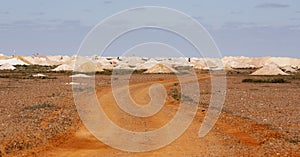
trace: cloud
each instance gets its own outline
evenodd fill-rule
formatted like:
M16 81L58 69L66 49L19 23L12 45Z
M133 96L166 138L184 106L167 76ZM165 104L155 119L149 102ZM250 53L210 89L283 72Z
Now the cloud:
M287 8L291 6L287 4L272 3L262 3L264 4L256 5L255 8Z
M20 20L12 22L12 25L19 26L32 26L36 24L36 23L30 20Z
M289 30L298 30L296 31L300 30L300 24L295 24L297 25L290 25L283 28L285 28Z
M27 20L16 20L18 21L14 21L9 23L4 23L0 24L0 30L15 30L13 31L20 30L40 30L44 29L48 27L46 24L35 22L37 21Z
M268 25L260 25L253 22L229 22L225 23L224 25L222 25L221 29L233 30L242 29L252 29L254 28L263 29L271 27Z
M41 21L35 20L19 20L8 23L0 23L0 30L5 30L24 31L35 31L54 30L62 30L60 31L67 30L75 30L84 28L84 29L88 28L88 26L84 26L81 22L80 20L66 20L54 19L52 20Z
M192 4L192 7L200 7L204 5L198 4Z
M39 16L45 15L45 12L34 12L30 13L30 15Z
M300 18L290 18L291 21L299 21L300 19Z
M102 3L106 4L111 4L113 2L111 1L107 0Z
M92 12L92 10L90 9L84 9L81 11L88 13Z
M136 8L130 8L129 11L144 11L148 9L145 7L138 7Z
M242 12L243 11L235 10L234 11L230 11L229 13L234 15L237 14L241 14Z
M80 20L67 20L63 21L55 27L58 29L63 29L61 30L72 29L76 29L82 27L83 27L83 26Z
M192 16L193 18L199 21L201 21L205 19L201 16Z
M237 29L244 28L253 27L255 24L251 22L229 22L225 23L222 27L224 29Z
M49 19L51 20L47 20L47 22L53 23L57 23L63 21L62 19Z
M0 14L3 15L9 15L11 13L8 11L0 11Z
M10 24L6 24L0 23L0 31L4 31L9 30L11 29L11 25Z

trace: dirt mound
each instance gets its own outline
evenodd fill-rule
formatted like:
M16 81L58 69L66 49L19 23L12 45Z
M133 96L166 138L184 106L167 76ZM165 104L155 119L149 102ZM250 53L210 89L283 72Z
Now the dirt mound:
M80 83L74 82L69 82L71 83L66 83L66 85L80 85Z
M211 70L218 69L224 67L221 64L222 60L221 60L217 58L191 58L191 65L193 65L194 69Z
M84 74L76 74L69 76L73 78L84 77L91 77L91 76Z
M44 74L39 73L37 74L31 75L34 77L48 77L48 76Z
M285 72L289 72L293 73L297 72L297 70L293 68L289 65L286 66L281 67L281 69Z
M22 56L16 56L13 58L16 58L27 64L33 64L31 62L26 59Z
M57 56L47 56L47 57L52 63L56 65L63 64L71 60L72 58L69 56L64 55L61 55Z
M138 65L137 64L137 69L148 69L158 64L159 62L156 60L152 58L151 58L145 62Z
M270 65L266 65L264 66L260 69L252 73L251 75L290 75L286 73L281 70L277 65L273 64L268 64Z
M8 63L12 65L28 65L28 64L17 58L12 58L10 59L4 60L0 60L0 65L2 65L6 63Z
M12 65L8 63L6 63L0 66L0 70L15 70L16 68Z
M94 63L90 61L87 62L82 64L77 68L73 71L80 72L99 72L104 71L100 63Z
M300 65L300 59L295 58L279 57L273 57L269 58L268 60L266 60L265 64L275 64L281 67L288 66L295 67L299 67Z
M156 64L156 65L150 68L146 71L143 73L178 73L176 70L163 64Z
M0 54L0 60L4 60L9 59L9 57L3 54Z
M63 64L59 66L54 69L51 70L53 71L72 71L73 70L73 66L71 66L67 64Z
M258 68L263 66L265 61L269 59L270 57L257 58L253 58L242 56L237 56L235 57L229 56L221 59L225 65L225 66L237 69L243 69L254 68Z

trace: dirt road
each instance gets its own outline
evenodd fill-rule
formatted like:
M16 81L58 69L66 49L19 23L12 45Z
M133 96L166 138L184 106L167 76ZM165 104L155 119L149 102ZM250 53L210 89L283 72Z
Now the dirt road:
M41 153L42 156L225 156L249 155L260 156L267 155L263 149L258 149L261 144L262 144L255 135L261 131L268 130L268 128L264 126L251 123L244 119L239 119L228 114L223 113L213 129L203 138L198 138L198 132L206 112L206 110L199 107L198 111L190 126L183 135L167 146L157 150L147 152L137 153L127 152L118 150L106 145L97 139L83 126L70 138L62 144L50 150ZM156 115L145 118L140 118L134 117L124 112L117 106L113 95L111 89L102 89L97 89L97 95L103 109L111 121L123 128L129 130L141 132L152 130L162 127L165 124L172 119L178 109L178 102L170 97L168 97L164 106ZM149 82L130 85L131 95L136 102L140 104L146 104L149 102L150 98L148 94L149 86L155 82ZM179 80L174 79L172 80L163 80L159 82L167 89L171 88L174 83ZM122 144L127 144L126 141L118 141ZM116 139L118 140L118 135L116 135Z

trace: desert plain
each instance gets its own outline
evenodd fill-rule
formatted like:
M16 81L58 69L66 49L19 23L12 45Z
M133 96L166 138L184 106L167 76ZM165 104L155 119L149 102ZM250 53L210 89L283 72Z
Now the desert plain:
M85 128L78 115L73 99L72 85L65 84L71 82L70 73L58 73L52 72L46 73L49 78L26 78L30 74L19 72L2 72L0 80L0 126L0 152L0 156L171 156L221 156L228 154L235 156L299 156L299 135L300 131L299 112L300 75L282 76L251 76L244 74L245 70L239 73L233 72L227 75L227 89L226 100L219 118L212 130L205 137L199 138L197 134L207 110L211 95L210 88L210 75L206 72L199 72L197 75L200 87L200 101L197 113L192 123L183 135L167 146L154 151L138 153L133 153L114 149L98 140ZM168 95L165 106L155 116L144 119L133 117L122 112L115 104L111 91L111 76L106 74L95 74L97 95L109 118L123 128L141 131L158 128L168 122L176 112L180 98L174 89L178 88L178 81L175 74L133 74L130 81L131 95L141 103L147 103L149 96L147 92L140 92L147 90L152 83L159 82L167 89ZM242 82L245 79L275 78L284 78L287 83L264 83Z

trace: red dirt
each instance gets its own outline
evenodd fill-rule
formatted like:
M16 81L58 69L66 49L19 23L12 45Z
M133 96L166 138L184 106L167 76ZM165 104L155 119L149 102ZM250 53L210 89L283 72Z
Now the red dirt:
M268 107L262 106L254 108L249 105L260 105L255 101L267 102L271 98L275 107L279 101L275 96L282 94L287 86L292 86L291 90L300 92L299 84L296 81L291 84L281 85L270 84L258 85L236 83L241 82L242 76L232 76L228 78L228 89L229 89L223 111L213 129L203 138L198 138L198 132L206 112L207 107L199 107L198 111L192 123L183 135L167 146L160 149L148 152L136 153L125 152L109 147L98 140L86 129L82 123L75 120L72 121L73 125L68 127L64 131L49 138L47 143L42 143L38 146L30 149L19 151L5 155L14 156L119 156L299 156L300 144L291 140L296 139L300 131L300 128L294 116L294 110L299 111L298 105L293 102L299 97L292 95L290 97L290 105L294 105L294 108L287 106L284 111L286 116L282 117L282 112L261 118L262 112L268 112L272 107L270 103ZM112 95L110 85L110 76L96 76L97 80L97 95L105 112L111 120L121 127L135 131L144 131L155 130L168 122L174 115L178 108L178 101L169 96L163 108L156 114L148 118L138 118L128 115L118 108ZM173 87L175 82L178 82L174 75L134 75L131 79L131 93L133 98L140 104L145 104L149 101L148 86L155 82L160 82L169 90ZM69 116L62 114L65 106L62 106L57 109L51 111L46 110L38 124L39 128L49 128L49 125L54 125L58 117ZM208 75L201 74L199 82L201 87L201 103L206 104L210 96L210 89ZM263 93L262 100L255 98L256 94L261 94L261 90L269 91L269 93ZM68 99L60 97L60 100L67 104L72 102L69 94ZM30 82L31 80L25 81L38 86L47 82ZM66 82L71 80L69 78L63 77L55 83L62 81ZM275 118L274 123L265 123L264 119L271 119ZM239 104L245 100L249 106L248 108ZM270 90L275 88L278 90L270 97ZM287 117L291 123L277 123L284 121ZM244 97L243 91L247 91L248 97ZM0 150L3 150L5 146L0 144ZM55 91L55 95L64 91ZM44 97L48 94L41 94L40 97ZM67 91L71 94L69 86ZM248 90L255 88L259 90ZM18 136L11 136L16 139ZM20 140L24 137L18 137Z

